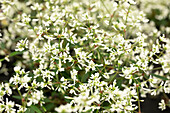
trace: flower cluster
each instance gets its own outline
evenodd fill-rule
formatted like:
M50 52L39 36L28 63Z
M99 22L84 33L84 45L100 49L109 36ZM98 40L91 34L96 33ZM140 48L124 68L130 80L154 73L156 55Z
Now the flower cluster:
M15 112L29 112L33 111L38 112L96 112L123 112L127 113L136 111L141 112L140 105L141 101L140 97L147 97L147 94L158 95L162 93L166 95L170 93L170 62L169 58L170 52L170 39L166 38L152 23L147 16L155 8L147 5L149 0L72 0L1 0L0 2L2 11L0 11L0 20L2 23L2 30L0 34L1 39L0 42L3 46L1 47L0 54L7 56L0 60L0 66L4 66L3 62L6 60L14 64L12 76L8 82L2 82L0 86L0 107L1 112L5 111L10 113ZM159 108L164 110L168 105L169 98L165 95L165 100L161 100ZM156 19L160 20L164 19L168 15L166 10L163 14L157 15ZM21 101L17 102L10 100L9 96ZM142 10L146 5L149 10ZM159 7L159 10L164 10L164 8ZM11 58L15 57L15 61Z

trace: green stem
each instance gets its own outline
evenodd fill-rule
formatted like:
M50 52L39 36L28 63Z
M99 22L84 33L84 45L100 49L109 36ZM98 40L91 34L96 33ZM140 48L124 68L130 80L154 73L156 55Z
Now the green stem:
M18 86L17 84L16 88L21 98L21 102L24 107L24 102L22 101L23 97L19 89L18 90Z
M140 99L139 94L139 90L137 86L137 90L138 100L138 105L139 109L138 113L141 113L140 102L140 101L139 97Z
M110 15L111 15L110 11L109 11L103 1L104 0L101 0L102 3L105 8Z

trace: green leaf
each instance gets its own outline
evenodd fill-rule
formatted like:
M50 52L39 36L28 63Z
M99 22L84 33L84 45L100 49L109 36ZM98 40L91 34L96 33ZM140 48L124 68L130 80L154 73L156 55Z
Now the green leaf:
M33 109L29 108L28 108L25 113L35 113Z
M32 104L31 109L38 113L42 113L38 107L33 105Z
M43 105L42 107L45 112L47 111L47 110Z
M124 78L122 77L118 77L120 78L117 78L116 82L117 80L117 85L121 90L122 86L123 82L124 82Z
M81 82L86 82L88 77L89 77L89 73L87 73L83 75L81 79Z
M9 55L10 57L24 53L22 52L24 51L20 52L13 52Z
M23 54L24 51L19 52L17 51L15 52L13 52L8 55L10 56L7 55L6 57L11 57L17 55ZM0 58L0 62L4 61L5 59L6 58L2 58L1 60Z
M0 62L4 61L6 59L2 58L4 59L0 59Z
M19 96L14 96L16 95L12 96L13 98L21 100L21 97Z
M100 53L101 52L97 51L98 55L98 59L100 59Z
M21 38L17 38L12 41L17 42L22 39L25 39L27 37L19 37Z
M164 80L169 80L169 79L163 76L158 75L154 74L151 74L151 75L161 79Z

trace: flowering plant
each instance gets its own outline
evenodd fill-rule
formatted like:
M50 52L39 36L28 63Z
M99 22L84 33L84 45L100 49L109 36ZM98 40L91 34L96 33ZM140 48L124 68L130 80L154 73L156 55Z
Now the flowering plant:
M152 19L147 19L148 12L139 8L147 4L146 0L135 0L47 0L0 0L1 8L0 19L2 24L1 37L1 53L4 58L0 59L0 63L3 70L6 69L3 73L9 74L6 68L4 62L12 63L13 70L8 81L1 82L0 87L0 111L10 113L16 112L20 113L24 112L28 113L32 112L36 112L40 113L45 112L95 112L115 112L122 113L136 112L141 113L141 97L145 97L149 94L155 96L161 94L165 95L159 104L159 108L163 110L170 105L168 95L170 92L170 61L168 56L170 55L170 38L165 38L165 34L161 34L165 30L159 31L154 25ZM162 15L156 16L158 20L162 20L167 15ZM164 27L166 32L166 36L169 36L168 28Z

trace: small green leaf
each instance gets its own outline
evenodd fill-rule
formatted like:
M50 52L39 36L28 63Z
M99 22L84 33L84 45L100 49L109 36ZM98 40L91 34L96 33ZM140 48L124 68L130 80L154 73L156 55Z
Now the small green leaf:
M29 108L28 108L25 113L35 113L33 109Z
M21 97L19 96L14 96L16 95L12 96L13 98L21 100Z
M9 55L10 57L24 53L22 52L24 51L20 52L13 52Z
M98 52L98 59L100 59L100 52L98 50L97 54Z
M151 75L161 79L164 80L169 80L169 79L163 76L158 75L154 74L151 74Z
M47 111L47 110L43 105L42 107L45 112Z
M0 62L4 61L6 59L2 58L4 59L0 59Z
M38 113L42 113L39 109L39 108L33 105L32 104L31 109Z
M11 57L17 55L19 55L23 53L23 51L21 52L13 52L8 55L10 56L7 55L6 57ZM1 60L0 58L0 62L4 61L5 59L6 58L2 58Z
M86 81L89 76L89 74L87 73L83 75L81 79L81 82L86 82Z

